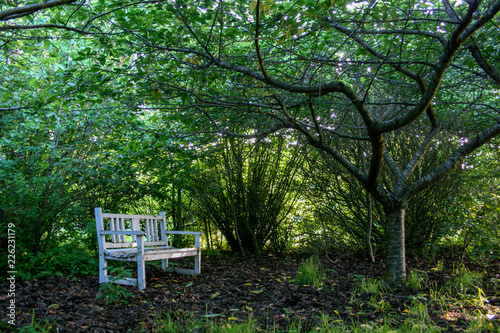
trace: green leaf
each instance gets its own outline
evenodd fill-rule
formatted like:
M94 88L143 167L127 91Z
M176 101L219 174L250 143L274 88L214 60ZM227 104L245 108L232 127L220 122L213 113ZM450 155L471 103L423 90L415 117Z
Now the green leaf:
M257 1L255 0L253 0L250 5L249 9L249 13L252 14L255 9L256 5L257 5Z

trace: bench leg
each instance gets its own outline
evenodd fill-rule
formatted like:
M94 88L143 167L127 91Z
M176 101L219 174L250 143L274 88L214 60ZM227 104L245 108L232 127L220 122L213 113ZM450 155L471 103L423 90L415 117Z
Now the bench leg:
M196 274L200 274L201 268L201 253L198 249L198 253L195 257L194 262L194 273Z
M144 253L144 237L142 236L138 236L137 239L137 268L138 276L137 281L139 290L144 290L146 287L146 279Z
M162 259L162 270L165 271L166 271L166 270L168 266L168 259Z
M138 260L137 262L137 266L138 280L137 278L138 285L138 289L140 290L144 290L146 287L146 279L145 266L145 262L141 260Z
M108 282L107 269L107 262L103 255L99 255L99 284L105 283Z

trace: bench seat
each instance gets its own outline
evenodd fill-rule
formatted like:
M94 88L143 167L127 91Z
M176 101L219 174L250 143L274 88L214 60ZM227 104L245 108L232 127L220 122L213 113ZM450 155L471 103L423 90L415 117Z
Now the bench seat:
M194 247L192 248L174 248L170 246L163 247L144 247L144 260L148 261L152 260L180 258L189 256L193 256L197 255L198 249ZM104 255L106 259L115 260L132 261L136 261L138 256L137 249L133 248L120 248L118 249L108 249L104 251Z

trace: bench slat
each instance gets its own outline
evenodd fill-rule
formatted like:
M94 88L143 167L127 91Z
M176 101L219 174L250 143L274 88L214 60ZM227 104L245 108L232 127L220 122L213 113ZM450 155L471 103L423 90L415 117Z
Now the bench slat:
M145 235L145 232L141 231L123 230L125 231L109 230L101 230L97 232L102 235ZM125 242L121 242L119 243L123 243Z

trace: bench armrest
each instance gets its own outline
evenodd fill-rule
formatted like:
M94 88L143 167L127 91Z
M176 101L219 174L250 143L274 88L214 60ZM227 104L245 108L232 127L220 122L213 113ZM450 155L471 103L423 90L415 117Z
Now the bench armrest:
M188 235L196 235L200 236L204 234L201 232L183 231L165 231L166 234L171 234Z
M203 234L202 232L183 231L165 231L165 234L182 235L194 235L195 237L195 246L198 250L201 246L200 239Z
M102 230L97 232L101 235L127 235L144 236L146 232L142 231L127 231L129 230L123 231L104 230Z

